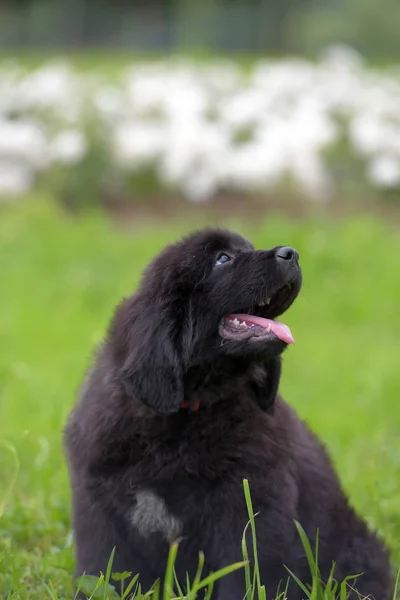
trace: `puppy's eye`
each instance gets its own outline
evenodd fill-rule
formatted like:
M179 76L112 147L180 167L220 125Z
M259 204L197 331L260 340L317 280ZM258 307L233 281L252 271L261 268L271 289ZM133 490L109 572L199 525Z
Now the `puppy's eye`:
M221 265L228 262L232 260L227 254L223 253L222 253L220 254L219 254L215 262L215 265Z

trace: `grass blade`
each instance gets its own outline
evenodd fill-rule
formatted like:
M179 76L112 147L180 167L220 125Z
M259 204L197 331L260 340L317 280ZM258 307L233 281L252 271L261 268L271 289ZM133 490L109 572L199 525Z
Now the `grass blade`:
M250 521L248 521L244 530L242 538L242 555L246 563L244 568L245 576L245 587L246 591L245 598L246 600L251 593L252 584L251 583L251 569L248 552L246 537L247 532L250 525Z
M199 586L199 590L204 588L212 582L213 583L231 573L244 567L246 563L244 561L238 562L231 565L223 568L216 572L210 574L204 579L200 582Z
M112 550L107 566L105 578L105 583L104 587L103 600L107 600L107 593L111 576L112 570L112 566L114 561L115 551L115 546Z
M397 573L395 584L393 599L394 600L395 600L399 597L398 596L400 581L400 568Z
M261 585L259 569L257 546L256 530L255 525L255 519L248 480L244 478L243 482L246 504L250 521L250 525L252 534L253 548L253 559L254 563L253 567L254 571L253 576L253 586L251 598L254 599L255 588L257 588L258 594L260 596L260 591Z
M211 600L211 597L213 592L214 586L214 582L211 582L207 587L207 591L205 596L204 599L205 600Z
M175 568L174 570L174 580L175 586L180 597L184 597L184 593L181 587L180 586L176 572ZM186 584L187 590L190 590L190 582L189 577L187 572L186 577Z
M201 576L203 571L205 559L204 553L200 551L199 556L198 567L192 586L190 586L190 582L188 582L188 591L187 600L196 600L198 590L202 588L200 587L201 581ZM183 598L183 593L182 596Z
M314 557L309 541L305 532L299 522L295 521L295 525L301 540L304 550L305 550L311 574L314 575L318 570L317 564Z
M171 544L168 559L166 571L163 588L163 600L170 600L174 594L173 590L174 574L174 568L178 551L178 543L175 542Z
M18 455L16 450L14 446L6 440L0 438L0 447L3 446L8 454L11 458L11 467L9 477L9 481L4 483L4 490L2 493L2 498L0 498L0 518L3 516L7 502L16 483L20 469L20 463ZM2 459L2 465L6 464L4 459ZM5 468L3 465L3 471Z
M46 583L43 584L49 595L51 600L58 600L58 596L56 592Z
M128 597L133 587L137 582L139 577L139 574L132 578L125 590L124 590L122 594L122 598L123 600Z
M308 598L311 598L311 592L300 580L289 568L285 566L286 569L290 575L298 585L303 592L305 593Z
M266 589L264 585L263 584L260 588L259 595L259 600L266 600Z

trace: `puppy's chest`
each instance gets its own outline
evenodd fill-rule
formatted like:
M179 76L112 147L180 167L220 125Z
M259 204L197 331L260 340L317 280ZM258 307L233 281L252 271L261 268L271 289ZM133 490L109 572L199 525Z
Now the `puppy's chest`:
M258 445L258 456L262 444L252 436L251 428L240 422L213 423L197 421L193 418L189 423L184 423L183 427L166 435L157 447L157 453L152 455L162 467L160 473L165 470L165 476L168 481L176 476L197 479L201 482L219 480L226 475L233 476L236 470L249 466L254 461L254 453L251 449Z
M199 515L208 515L208 520L214 516L208 513L214 499L224 497L226 492L232 500L232 493L239 503L244 502L243 489L243 479L251 473L261 476L260 452L256 453L250 450L254 445L254 439L248 437L240 424L230 423L225 427L211 428L200 421L196 423L186 423L177 437L173 430L170 435L166 435L154 446L150 444L140 466L141 475L133 495L133 504L130 520L136 531L144 538L156 537L169 542L199 527Z
M169 542L176 540L182 533L184 523L179 511L172 509L163 494L159 491L150 486L145 486L137 489L134 494L132 508L128 515L128 518L135 531L143 538L157 537L162 540Z

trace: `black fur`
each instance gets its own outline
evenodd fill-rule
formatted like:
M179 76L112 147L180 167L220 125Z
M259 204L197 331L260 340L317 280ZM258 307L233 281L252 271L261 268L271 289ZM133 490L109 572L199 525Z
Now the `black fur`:
M260 575L272 600L280 582L288 579L287 565L304 583L311 583L307 563L293 520L299 520L312 543L319 528L319 560L322 577L326 579L336 561L335 578L361 574L355 585L362 595L388 600L391 588L388 555L382 544L350 507L323 446L277 394L281 367L281 354L287 345L272 335L256 339L226 339L218 329L225 314L249 311L273 294L270 306L254 309L259 315L274 318L288 308L301 288L301 273L295 253L284 260L278 256L280 247L267 251L257 251L239 235L219 230L203 230L167 248L149 265L137 292L118 306L105 341L86 380L79 401L72 414L65 433L73 497L73 520L77 560L76 575L104 572L111 552L116 547L113 570L139 572L144 590L163 576L170 540L181 537L177 566L178 577L184 587L186 572L193 578L201 549L206 555L205 571L216 570L241 559L241 538L248 519L243 490L243 478L248 478L256 517ZM243 570L222 579L212 596L218 600L242 600L246 592ZM293 581L288 592L289 600L297 600L305 596ZM227 253L231 261L214 266L220 252ZM180 408L183 402L193 407L199 399L200 409Z

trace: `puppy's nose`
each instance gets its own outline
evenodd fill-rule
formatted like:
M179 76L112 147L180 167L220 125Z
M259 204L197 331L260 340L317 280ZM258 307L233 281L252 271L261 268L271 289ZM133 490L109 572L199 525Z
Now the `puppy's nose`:
M281 247L277 249L276 253L276 257L279 259L286 260L290 260L297 261L299 257L299 254L296 249L295 249L291 247L284 246L286 247Z

